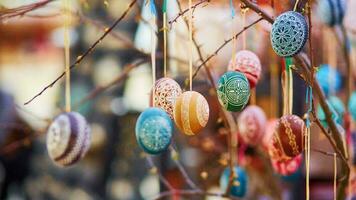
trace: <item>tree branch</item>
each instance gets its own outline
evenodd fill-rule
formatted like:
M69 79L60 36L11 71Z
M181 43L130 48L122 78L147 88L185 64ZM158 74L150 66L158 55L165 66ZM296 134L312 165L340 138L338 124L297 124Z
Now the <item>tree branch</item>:
M15 8L7 9L0 10L0 21L14 17L22 16L29 12L33 11L46 5L55 0L46 0L22 6L20 6Z

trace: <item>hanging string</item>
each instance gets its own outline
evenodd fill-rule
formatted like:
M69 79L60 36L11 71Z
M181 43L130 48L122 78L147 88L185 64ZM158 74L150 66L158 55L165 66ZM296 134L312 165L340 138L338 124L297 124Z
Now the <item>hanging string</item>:
M293 108L293 78L292 69L291 69L293 66L292 62L292 58L290 57L286 58L285 57L286 71L286 84L285 82L287 89L287 114L292 114Z
M192 4L192 0L189 0L189 11L190 15L189 20L189 55L190 53L189 62L189 77L190 87L190 91L192 91L192 77L193 59L193 38L192 40L193 34L193 13Z
M70 82L70 43L69 28L71 20L71 18L69 10L70 9L69 0L63 0L63 10L65 19L64 20L64 44L65 64L65 70L66 74L65 79L66 77L65 86L65 108L66 112L70 112L71 110L71 101Z
M309 104L309 107L306 114L306 130L307 128L305 139L306 137L306 143L305 141L306 146L305 150L306 154L306 200L309 200L310 198L310 175L310 153L311 149L310 145L311 137L310 124L311 126L310 119L310 114L312 110L312 87L310 86L308 86L306 92L306 100L305 98L306 104Z
M235 11L234 7L233 2L234 1L230 0L230 4L231 20L231 26L232 30L231 28L232 42L232 56L231 61L232 61L231 65L235 67L236 63L235 57L236 55L236 51L237 47L236 46L237 42L237 38L235 36L235 28L234 23L235 15Z
M247 8L243 7L241 9L242 19L242 23L244 28L246 25L246 16ZM246 48L246 31L243 31L242 35L243 41L243 50L247 49Z
M295 3L293 11L296 11L299 1L300 0L296 0L296 3Z
M155 30L156 22L156 13L157 15L156 8L154 2L154 0L150 0L149 3L152 16L151 21L151 56L152 74L152 88L154 88L156 79L156 34ZM152 96L152 105L155 105L155 95L153 91Z
M336 200L337 192L337 188L336 190L337 186L337 180L336 182L337 176L337 162L336 157L337 159L337 155L338 154L334 153L334 183L333 187L334 193L334 200Z
M162 9L163 17L163 34L164 50L163 48L164 54L164 77L168 76L167 75L167 30L168 32L167 23L167 0L164 0L163 3Z

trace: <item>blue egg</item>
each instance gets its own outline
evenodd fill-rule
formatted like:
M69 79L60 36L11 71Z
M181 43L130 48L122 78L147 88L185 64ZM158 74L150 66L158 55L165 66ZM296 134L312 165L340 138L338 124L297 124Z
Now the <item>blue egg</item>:
M332 96L328 98L327 103L332 113L332 117L335 122L341 125L342 125L343 121L343 117L345 113L345 107L343 103L339 98L335 96ZM317 116L320 120L324 127L327 127L326 118L325 114L323 110L319 104L317 111Z
M354 121L355 120L356 122L356 91L354 91L350 98L348 105L349 111Z
M320 0L317 7L317 14L323 23L328 24L326 25L332 26L340 24L342 24L343 19L345 15L346 7L346 1L344 0Z
M163 110L159 108L149 108L142 112L137 120L135 129L136 135L136 139L139 145L146 153L153 154L158 154L166 150L170 144L172 136L173 128L173 124L168 114Z
M340 90L342 86L342 78L340 73L334 68L326 64L322 64L316 74L316 78L320 85L323 91L326 96L332 95Z
M230 192L231 195L238 197L244 197L247 191L248 180L247 173L241 168L237 166L235 166L233 170L234 170L235 175ZM230 172L230 168L228 167L226 168L225 168L220 178L220 186L222 191L225 192L228 186L229 182Z

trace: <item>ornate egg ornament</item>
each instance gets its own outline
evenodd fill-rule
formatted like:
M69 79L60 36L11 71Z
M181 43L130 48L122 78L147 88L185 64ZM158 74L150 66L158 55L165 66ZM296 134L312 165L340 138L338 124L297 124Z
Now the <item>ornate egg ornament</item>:
M304 17L300 13L292 11L287 12L283 13L277 17L272 26L272 30L270 36L272 46L277 55L284 57L290 57L295 55L301 51L305 44L307 40L308 36L308 26L306 21Z
M339 91L341 89L342 83L342 78L340 73L334 68L326 64L322 64L324 65L321 65L316 74L316 78L320 85L322 89L326 96L330 96L329 95Z
M201 131L206 125L208 121L209 117L209 107L208 103L204 97L200 93L193 91L187 91L181 94L176 101L174 109L174 120L177 126L181 131L187 135L194 135Z
M253 145L259 144L261 141L263 137L265 131L267 120L266 116L264 112L260 107L253 105L246 107L241 113L238 118L238 129L241 136L246 143Z
M172 135L173 129L173 125L171 120L169 116L163 109L151 107L142 112L138 118L136 124L135 133L136 131L136 139L139 145L146 153L153 154L158 154L166 150L171 142Z
M281 156L285 155L288 157L294 157L298 155L302 152L304 143L305 125L303 120L297 116L295 115L283 115L279 120L276 126L275 132L272 139L273 147L277 149L283 155Z
M328 26L332 26L342 24L343 19L345 15L346 7L346 1L344 0L320 0L317 7L317 14L323 23L327 24Z
M272 139L275 129L276 126L278 122L278 119L271 119L266 123L265 132L262 139L262 144L265 149L268 149L271 143Z
M345 108L343 103L339 98L335 96L332 96L327 99L327 103L332 113L332 117L335 122L339 124L342 124L343 122L343 117L345 113ZM324 112L320 105L319 104L317 111L317 116L320 120L323 125L324 126L326 127L327 126L325 113Z
M250 94L250 87L247 79L245 75L239 72L231 71L229 71L222 75L218 82L218 86L217 90L218 98L220 103L226 110L235 112L240 111L243 109L248 102Z
M50 157L57 165L62 166L68 166L73 164L80 160L85 155L89 148L91 141L91 136L90 129L84 117L80 114L76 112L67 112L61 114L54 119L47 132L47 149Z
M292 175L293 174L298 171L298 170L300 167L303 160L302 159L302 154L299 154L299 155L291 159L287 160L279 160L271 159L273 170L274 168L274 171L281 175L286 176Z
M247 173L241 168L237 166L236 166L233 168L234 172L234 177L232 186L230 190L230 194L237 197L244 197L247 191L248 181ZM226 168L225 168L220 178L220 187L223 192L225 192L227 189L229 182L230 172L230 168L228 167Z
M173 119L173 110L175 103L176 100L182 93L181 87L179 85L176 81L170 78L161 78L156 81L154 87L151 92L150 105L150 106L157 107L161 108L167 112L171 119ZM153 100L152 96L154 93L154 105L152 101Z
M354 121L355 120L356 122L356 92L353 92L353 93L350 98L348 105L349 111Z
M246 50L242 50L238 52L237 52L235 56L235 61L230 61L228 68L229 71L236 71L240 72L244 74L248 80L251 88L255 87L260 77L261 73L261 64L259 59L256 54L250 51Z

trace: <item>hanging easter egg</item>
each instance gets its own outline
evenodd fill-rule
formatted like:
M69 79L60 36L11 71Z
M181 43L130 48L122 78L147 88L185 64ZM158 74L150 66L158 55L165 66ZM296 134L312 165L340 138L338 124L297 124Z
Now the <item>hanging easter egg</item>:
M175 103L176 100L182 93L181 87L179 85L176 81L170 78L161 78L156 81L154 86L151 92L150 105L150 106L157 107L161 108L167 112L171 119L173 119L173 110ZM154 102L151 101L153 100L152 95L154 95Z
M235 112L237 111L241 111L245 106L248 102L250 94L250 89L248 81L245 75L239 72L231 71L229 71L222 75L218 82L217 92L218 98L220 103L226 110Z
M233 196L238 197L244 197L247 191L248 181L247 173L241 168L237 166L236 165L233 169L234 173L233 182L230 190L230 194ZM228 189L227 188L229 183L230 172L230 168L228 167L226 168L225 168L220 178L220 187L223 193L224 192Z
M265 130L262 140L262 144L265 149L268 149L270 144L271 144L273 135L275 130L275 128L278 122L278 119L277 119L273 118L275 119L270 119L266 124L266 126L264 130Z
M342 86L342 79L341 75L338 71L337 69L326 64L324 64L320 66L316 74L316 78L326 96L332 95L340 90Z
M353 92L353 93L350 98L348 105L348 108L351 115L354 121L355 120L356 122L356 92Z
M276 172L279 174L284 176L288 176L293 174L298 171L298 170L300 167L303 160L302 159L302 154L299 154L299 155L291 159L287 160L279 160L271 159L272 166L275 172Z
M251 145L255 145L260 143L263 137L265 130L267 121L266 116L264 112L260 107L253 105L246 107L241 113L238 118L238 127L239 133L245 142Z
M302 152L304 143L305 125L304 121L302 119L295 115L283 115L279 120L277 124L275 132L273 136L272 142L274 147L276 148L288 157L294 157L298 155Z
M146 153L153 154L159 154L167 149L171 142L172 135L173 129L173 125L171 120L169 116L163 109L157 108L152 107L147 109L141 113L137 120L135 129L136 135L136 139L139 145Z
M177 126L181 131L187 135L194 135L201 131L206 125L208 121L209 117L209 107L208 103L204 97L200 93L193 91L187 91L181 94L177 99L175 103L174 110L174 120Z
M235 56L235 60L233 61L231 60L229 64L228 69L230 71L236 71L240 72L244 74L248 80L250 85L250 88L254 88L256 85L260 77L261 73L261 64L259 59L256 54L250 51L246 50L242 50L238 52L237 52Z
M272 26L272 30L270 36L272 46L277 55L284 57L291 57L297 54L301 51L305 44L307 40L308 36L308 26L304 16L297 12L292 11L288 11L283 13L277 17Z
M327 99L327 104L329 108L332 113L332 116L331 116L334 121L339 124L343 124L343 117L345 113L345 108L343 103L339 98L335 96L332 96ZM323 110L319 104L317 111L317 116L319 120L320 120L324 127L327 127L326 116Z
M345 15L346 7L346 1L344 0L321 0L318 2L317 9L317 14L323 23L327 24L328 26L332 26L342 24L343 19Z
M47 149L50 157L57 165L62 166L68 166L73 164L77 162L84 157L89 148L91 141L91 137L90 128L87 123L84 117L80 114L76 112L67 112L61 114L54 119L49 128L47 132L47 141L46 139Z

